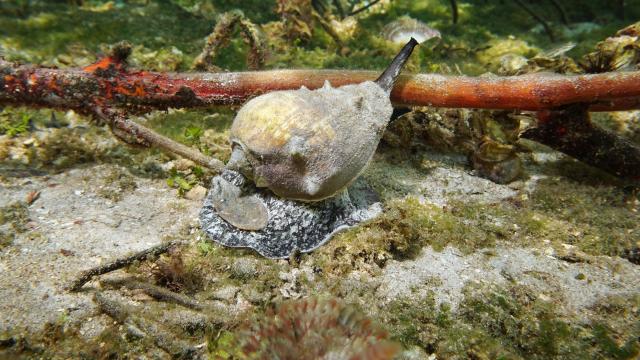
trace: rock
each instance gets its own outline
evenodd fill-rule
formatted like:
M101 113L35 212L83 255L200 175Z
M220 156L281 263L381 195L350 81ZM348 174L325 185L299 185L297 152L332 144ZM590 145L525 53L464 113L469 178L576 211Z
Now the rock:
M126 192L116 206L110 200L94 195L97 189L94 184L115 171L122 172L127 170L112 164L100 165L71 169L49 177L32 177L30 182L17 188L12 186L0 186L0 207L25 199L30 192L37 190L41 191L41 196L29 209L29 217L38 229L17 234L13 240L14 246L5 248L0 259L0 273L12 275L0 277L0 332L14 328L24 328L29 331L38 331L46 322L55 322L59 316L57 309L78 308L68 314L71 322L96 315L91 291L72 293L65 291L64 287L81 272L89 268L159 244L167 237L175 235L192 221L200 207L199 203L176 198L174 192L166 192L165 180L134 177L138 186L136 191ZM75 256L64 256L60 250L72 250ZM90 337L93 333L89 325L82 330ZM42 241L33 241L37 235ZM15 248L21 251L7 252ZM96 322L96 332L100 328Z
M89 340L97 337L114 321L106 315L102 314L97 316L88 318L80 324L79 334L86 340Z
M179 159L174 162L175 169L179 171L185 171L189 170L196 165L193 161L186 159Z
M194 187L185 194L185 198L191 200L195 201L199 201L204 199L207 193L207 189L204 187L200 185L195 185Z
M212 293L210 298L216 300L220 300L229 302L233 300L240 289L237 286L229 285L221 288L217 290Z
M256 276L258 272L257 265L258 267L258 263L255 259L249 258L238 258L231 264L230 271L230 276L234 278L241 279L250 279Z
M205 314L196 311L178 308L170 311L164 311L161 316L160 322L164 324L171 324L177 326L188 333L192 334L198 331L202 331L206 330L210 323L209 320Z
M418 360L422 359L431 360L436 360L434 353L430 356L421 348L418 346L414 346L408 349L407 349L400 353L397 357L398 360Z
M567 310L582 315L589 313L589 307L608 297L636 293L640 292L640 284L636 281L640 276L640 269L623 259L591 256L589 262L577 262L543 254L538 254L536 250L498 246L492 250L494 256L487 258L481 251L467 255L460 254L450 246L439 252L426 247L416 259L407 261L391 261L385 268L382 277L382 284L377 291L378 298L384 303L399 298L409 296L414 297L425 296L432 291L437 304L448 303L454 311L463 297L463 289L468 283L489 284L501 286L511 283L528 286L544 301L562 299ZM617 277L612 276L611 269L615 269Z
M260 304L265 302L269 300L269 296L270 297L268 293L263 293L252 287L241 290L243 295L246 300L253 304Z

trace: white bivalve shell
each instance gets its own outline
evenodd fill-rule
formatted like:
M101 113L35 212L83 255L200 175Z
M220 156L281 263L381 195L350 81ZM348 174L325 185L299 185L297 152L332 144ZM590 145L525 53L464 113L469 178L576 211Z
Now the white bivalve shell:
M364 169L374 153L393 111L388 93L376 83L369 81L358 84L333 88L327 81L321 89L311 90L304 87L298 90L272 92L252 99L241 108L231 128L231 139L235 146L239 146L250 166L250 173L245 175L252 179L258 187L267 187L280 197L306 201L316 201L331 197L351 183Z

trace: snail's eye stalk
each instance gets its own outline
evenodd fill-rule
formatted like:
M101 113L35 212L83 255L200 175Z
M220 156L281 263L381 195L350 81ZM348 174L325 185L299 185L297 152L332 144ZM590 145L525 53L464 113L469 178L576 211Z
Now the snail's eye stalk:
M409 42L404 46L388 67L380 76L375 82L381 87L386 91L384 92L390 93L396 80L402 69L406 63L413 50L419 43L412 37Z

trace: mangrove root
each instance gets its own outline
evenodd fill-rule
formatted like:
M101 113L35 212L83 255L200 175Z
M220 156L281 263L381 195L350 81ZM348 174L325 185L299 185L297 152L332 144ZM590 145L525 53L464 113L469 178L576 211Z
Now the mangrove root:
M542 111L538 112L538 122L536 127L526 130L521 137L541 143L571 156L581 161L604 170L617 176L636 180L640 179L640 148L629 141L592 123L585 105L578 104L559 109Z
M221 16L212 33L207 37L206 44L201 54L195 60L193 64L193 68L200 71L218 71L219 69L214 64L215 58L220 49L228 44L235 27L238 27L244 40L249 46L249 50L247 56L247 65L249 69L254 70L260 69L264 66L266 53L266 45L260 34L258 27L245 17L243 13L239 11L233 11L225 13Z
M321 87L327 79L334 87L376 79L378 73L367 71L308 70L283 70L231 73L163 73L127 70L126 58L131 48L124 44L114 48L113 54L83 69L50 69L10 63L0 59L0 105L43 107L75 111L82 114L95 116L107 122L116 133L130 135L129 142L146 145L154 145L187 158L216 172L222 171L223 163L156 133L128 119L131 115L172 108L203 108L219 105L239 104L262 93L275 90L295 89L304 86L313 89ZM583 103L583 112L621 110L640 108L640 71L567 76L563 75L536 74L508 77L475 77L422 74L401 76L392 92L392 101L398 105L533 110L550 110L578 103ZM562 138L553 139L558 133L546 131L548 125L542 124L537 132L532 130L527 136L584 161L624 177L637 177L638 152L614 152L603 149L598 150L597 146L619 145L623 148L630 144L612 134L602 135L599 142L592 143L588 154L581 154ZM598 153L618 154L625 157L613 162L599 157ZM588 130L568 123L565 128L570 132ZM555 125L561 119L572 120L565 116L556 116ZM580 138L584 133L574 135ZM631 166L623 170L625 164Z
M96 107L117 109L130 114L141 114L171 108L204 108L219 105L241 104L248 99L269 91L295 89L305 86L310 89L321 88L326 80L335 87L375 79L379 74L373 71L345 70L276 70L255 72L203 73L164 73L126 70L126 66L112 57L108 57L84 69L53 69L14 64L0 59L0 105L32 106L76 111L83 114L91 114ZM401 75L392 92L392 100L396 105L502 109L541 110L577 103L588 103L590 111L608 111L640 108L640 71L580 75L534 74L506 77L476 77L427 74Z

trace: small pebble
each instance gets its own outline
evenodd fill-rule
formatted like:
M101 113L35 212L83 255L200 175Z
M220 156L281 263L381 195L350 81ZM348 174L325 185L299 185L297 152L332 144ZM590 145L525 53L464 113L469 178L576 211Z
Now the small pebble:
M212 293L211 298L212 299L217 300L230 301L234 299L239 290L239 288L235 286L225 286L221 288Z
M207 193L207 189L204 187L200 185L195 185L194 187L185 194L185 198L196 201L203 200Z

